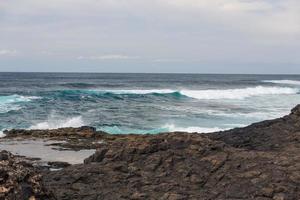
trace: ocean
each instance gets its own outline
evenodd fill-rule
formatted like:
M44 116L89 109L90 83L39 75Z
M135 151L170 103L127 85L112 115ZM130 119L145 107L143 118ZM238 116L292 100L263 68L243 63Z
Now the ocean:
M177 131L198 132L203 133L229 129L237 127L242 127L258 121L277 118L289 113L291 108L300 103L300 75L235 75L213 74L141 74L79 73L0 73L0 130L21 128L26 129L50 129L66 127L92 126L112 134L123 134L130 133L143 134L147 133L154 134L162 132Z

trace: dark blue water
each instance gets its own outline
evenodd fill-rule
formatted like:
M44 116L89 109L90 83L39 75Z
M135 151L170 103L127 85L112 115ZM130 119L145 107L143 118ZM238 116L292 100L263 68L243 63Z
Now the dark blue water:
M94 126L98 129L114 133L155 133L167 131L191 131L206 132L242 126L261 120L275 118L288 113L291 108L300 102L300 75L221 75L161 74L103 74L39 73L0 73L0 129L22 128L31 129L43 129L87 125Z

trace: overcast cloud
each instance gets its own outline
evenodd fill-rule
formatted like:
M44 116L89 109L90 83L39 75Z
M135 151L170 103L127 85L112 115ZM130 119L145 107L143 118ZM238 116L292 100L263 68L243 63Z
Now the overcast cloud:
M300 73L300 0L155 0L149 1L137 0L0 0L0 71L41 71L132 72L177 72L200 73Z

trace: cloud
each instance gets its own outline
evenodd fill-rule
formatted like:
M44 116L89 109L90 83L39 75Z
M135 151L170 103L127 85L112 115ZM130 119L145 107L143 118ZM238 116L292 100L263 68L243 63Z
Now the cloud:
M13 56L17 54L17 51L16 50L4 49L0 49L0 56Z
M213 65L225 65L229 67L235 63L269 63L273 64L282 63L289 63L300 64L299 50L300 46L300 0L154 0L150 1L132 0L30 0L23 1L15 0L0 1L0 27L1 31L0 44L4 47L13 47L22 53L22 59L30 61L36 59L40 62L49 63L49 62L60 63L65 62L67 66L73 63L75 59L85 60L84 64L91 63L95 60L109 61L113 60L121 62L125 60L139 60L138 64L145 63L157 66L165 66L170 65L170 72L175 64L182 65L191 61L195 64L195 70L209 69ZM98 55L97 52L117 52L117 53ZM247 70L246 67L240 66L241 70ZM74 62L79 65L84 62ZM120 69L124 69L123 65Z
M185 60L184 59L176 58L159 58L151 60L154 62L161 63L165 63L180 62L185 62Z
M131 17L138 18L147 22L152 19L160 23L180 22L185 24L189 23L199 27L205 22L209 23L213 22L219 25L229 26L231 29L242 30L245 32L264 34L300 34L300 0L278 0L274 1L270 0L156 0L152 1L128 0L53 0L46 0L42 1L36 0L31 0L21 3L18 0L0 1L0 10L4 10L7 15L12 17L10 21L14 21L14 18L20 21L28 19L30 23L43 25L44 20L53 23L53 19L57 18L56 23L62 23L69 21L85 22L93 26L100 19L105 19L109 22L117 20L128 22ZM36 19L37 15L41 18Z
M77 57L77 59L82 60L124 60L133 59L137 59L140 57L134 56L130 56L119 54L105 54L107 55L93 56L81 56Z

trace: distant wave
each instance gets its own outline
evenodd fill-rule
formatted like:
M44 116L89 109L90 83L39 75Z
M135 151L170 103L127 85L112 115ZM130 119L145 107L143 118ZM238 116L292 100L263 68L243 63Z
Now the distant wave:
M185 90L181 91L181 94L190 97L197 99L208 99L206 100L213 99L242 99L254 96L268 95L285 94L296 94L300 91L298 89L286 87L268 87L258 86L256 87L252 87L237 89L213 90L196 90L198 91L190 90Z
M266 111L264 112L259 112L241 113L233 113L217 112L212 114L212 115L225 117L236 118L249 118L256 119L260 120L273 119L283 116L287 115L290 112L284 112L280 111L276 112Z
M299 89L287 87L274 87L256 86L258 87L253 87L234 89L226 89L222 90L218 89L202 90L184 90L186 89L180 90L165 89L151 90L88 90L88 92L96 94L108 95L112 94L117 95L137 95L158 94L171 95L191 97L191 98L203 100L231 99L242 99L254 96L268 95L287 94L297 94L299 91Z
M28 129L38 129L42 130L49 129L54 129L68 127L80 127L85 125L83 121L81 116L74 117L70 118L62 119L60 117L56 117L53 115L51 115L46 121L35 124L37 125L33 125Z
M64 84L59 84L62 86L74 88L87 88L94 87L97 85L86 83L62 83Z
M271 83L279 84L294 85L300 85L300 81L294 80L265 80L262 82Z
M105 93L120 94L120 95L125 94L142 94L140 95L147 94L169 94L174 93L179 91L168 89L148 89L142 90L144 89L132 90L128 90L124 89L126 90L87 90L91 92Z
M10 111L17 110L21 109L21 106L16 103L24 102L28 102L31 101L35 99L40 99L40 97L32 96L28 96L14 95L10 95L8 96L0 96L0 113L6 113Z

